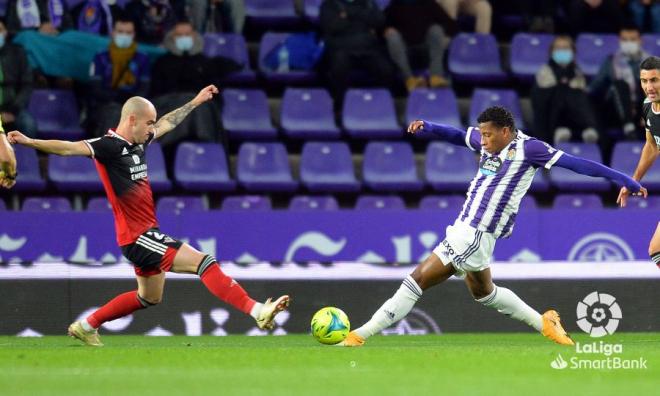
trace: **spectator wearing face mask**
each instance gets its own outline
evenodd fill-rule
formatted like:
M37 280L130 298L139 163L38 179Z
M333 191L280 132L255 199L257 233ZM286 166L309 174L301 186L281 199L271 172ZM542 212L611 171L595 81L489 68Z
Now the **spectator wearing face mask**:
M36 132L36 124L33 118L27 110L28 103L33 87L33 72L29 65L25 52L23 48L10 42L4 22L0 20L0 116L6 130L19 129L27 135L34 137Z
M176 22L177 18L177 11L173 6L182 4L184 2L176 2L168 0L133 0L125 6L125 11L129 18L132 19L136 27L136 32L137 42L157 45L162 42L166 33L172 29Z
M641 105L645 96L640 84L640 62L649 56L641 47L641 37L639 29L634 25L626 25L619 31L619 40L620 46L617 52L607 58L600 67L599 71L589 86L589 91L596 104L604 126L617 128L623 131L625 136L630 139L638 138L642 129L636 120L641 120Z
M87 104L89 117L86 123L86 129L91 132L93 136L101 136L105 134L108 128L116 126L119 120L122 105L128 98L138 95L145 95L148 84L149 74L149 60L147 55L138 51L135 39L135 26L132 20L124 17L118 17L114 24L108 49L95 55L90 68L90 82L87 100Z
M551 143L557 143L575 140L593 143L599 141L599 135L596 129L596 119L588 97L586 79L574 60L575 48L573 40L568 36L557 36L551 46L551 59L537 72L531 94L534 116L535 132L539 138Z

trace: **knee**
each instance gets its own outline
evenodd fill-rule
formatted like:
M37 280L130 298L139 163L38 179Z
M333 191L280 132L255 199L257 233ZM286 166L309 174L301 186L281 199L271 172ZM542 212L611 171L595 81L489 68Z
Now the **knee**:
M162 301L162 294L158 295L145 295L144 297L139 294L138 295L138 299L143 306L143 307L147 308L161 303Z
M483 299L493 293L495 286L494 284L482 285L477 285L468 283L468 288L473 298L478 301Z

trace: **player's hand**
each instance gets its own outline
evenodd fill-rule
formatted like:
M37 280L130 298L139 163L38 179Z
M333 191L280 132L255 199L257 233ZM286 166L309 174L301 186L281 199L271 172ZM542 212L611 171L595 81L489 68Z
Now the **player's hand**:
M642 196L643 198L647 198L648 194L647 188L641 187L638 193L631 193L629 189L625 187L621 187L616 203L621 207L625 207L627 203L627 198L629 195L638 196Z
M192 101L195 106L200 105L212 99L214 95L219 94L219 89L214 85L209 85L201 90L198 94Z
M424 128L424 121L418 120L414 120L416 121L411 122L408 127L407 130L408 133L414 134Z
M9 143L14 144L29 145L29 144L32 139L26 136L20 132L18 131L12 131L7 134L7 138L9 142Z

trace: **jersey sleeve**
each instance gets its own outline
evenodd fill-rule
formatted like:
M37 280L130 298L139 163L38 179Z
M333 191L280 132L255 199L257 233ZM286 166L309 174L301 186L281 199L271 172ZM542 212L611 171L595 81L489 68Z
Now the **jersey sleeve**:
M561 151L542 141L535 139L530 139L524 142L525 148L525 158L533 167L543 167L547 169L550 169L564 153Z
M466 132L465 141L467 147L473 151L477 152L481 152L481 137L479 129L475 127L469 127Z
M113 139L107 136L103 137L85 140L82 141L87 145L91 152L91 157L98 160L102 162L116 157L119 155L119 149L115 142L113 142Z

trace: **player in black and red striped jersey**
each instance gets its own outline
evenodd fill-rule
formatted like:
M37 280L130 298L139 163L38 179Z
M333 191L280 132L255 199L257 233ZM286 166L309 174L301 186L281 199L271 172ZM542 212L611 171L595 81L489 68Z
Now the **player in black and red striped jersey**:
M192 101L158 119L154 105L143 97L133 97L127 100L122 109L120 122L117 128L100 138L74 142L31 139L16 131L8 133L8 141L13 144L21 144L47 153L66 156L79 155L93 158L114 214L117 240L124 256L134 264L139 289L121 294L83 320L75 322L69 326L68 333L88 345L102 346L97 329L104 323L127 315L133 312L159 303L162 299L166 272L197 273L211 293L255 319L260 329L272 329L274 317L289 305L289 297L284 295L274 300L269 299L262 303L254 301L237 282L222 272L215 258L198 251L192 247L161 232L155 214L153 198L148 178L145 152L149 144L173 129L196 107L212 99L219 91L213 84L200 91Z

